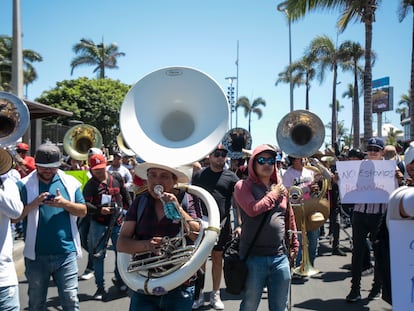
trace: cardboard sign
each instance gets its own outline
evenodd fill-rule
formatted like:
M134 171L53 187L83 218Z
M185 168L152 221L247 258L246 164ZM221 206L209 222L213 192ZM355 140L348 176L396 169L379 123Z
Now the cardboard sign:
M390 248L391 278L393 311L401 311L414 310L414 220L394 220L390 219L388 222L388 226L390 241Z
M395 176L396 172L396 162L393 160L363 160L361 161L342 161L336 162L336 165L339 178L338 184L340 193L341 203L388 203L389 197L393 190L398 186L397 181Z

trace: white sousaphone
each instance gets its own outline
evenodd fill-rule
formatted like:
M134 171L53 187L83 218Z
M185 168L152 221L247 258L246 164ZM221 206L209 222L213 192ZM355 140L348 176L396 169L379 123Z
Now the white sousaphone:
M221 141L228 128L229 118L229 107L226 96L220 86L209 76L195 69L186 67L167 67L155 71L145 76L135 84L127 94L121 107L120 116L121 133L126 144L141 158L145 161L159 164L174 168L184 168L203 158L211 152ZM208 210L208 223L200 222L202 224L199 236L192 246L166 243L166 252L149 260L134 260L131 254L119 252L117 262L119 272L126 285L134 291L141 290L148 294L161 295L175 288L193 276L208 257L217 239L220 229L220 219L217 205L210 193L199 187L186 184L179 184L175 186L201 198ZM179 234L184 242L183 227Z

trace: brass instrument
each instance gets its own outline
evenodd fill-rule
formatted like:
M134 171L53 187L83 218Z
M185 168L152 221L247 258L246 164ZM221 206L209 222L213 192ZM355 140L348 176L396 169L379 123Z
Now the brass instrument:
M120 127L125 143L143 160L162 166L179 169L184 174L188 175L189 164L201 159L211 152L221 141L228 128L229 118L229 107L226 96L217 83L205 74L195 69L184 67L167 67L150 73L135 84L127 94L121 107L120 116ZM216 201L206 190L196 186L178 183L175 187L195 195L203 201L208 211L208 223L200 222L201 229L194 245L187 245L185 241L189 233L183 223L177 236L165 238L160 254L139 253L134 255L118 252L118 269L124 282L133 290L143 290L146 294L157 295L165 293L192 277L208 257L217 239L220 229L219 213Z
M289 190L289 204L291 204L294 210L297 228L300 228L302 232L302 259L301 266L295 272L301 275L308 276L319 273L311 264L309 260L308 240L305 232L315 230L324 224L330 213L330 203L325 197L328 186L328 181L323 174L326 173L315 166L308 166L315 174L315 181L321 181L319 193L313 195L307 200L303 200L303 191L300 187L292 186ZM282 118L277 128L276 136L280 148L289 155L296 158L306 158L314 154L321 146L325 136L325 132L323 124L319 117L312 113L306 110L299 110L291 112Z
M117 137L117 143L118 147L122 153L123 153L128 156L132 156L131 157L135 156L134 150L133 152L127 145L124 140L122 133L119 133Z
M64 149L69 156L74 159L79 160L88 160L88 152L90 148L96 148L101 149L103 140L101 135L99 131L93 126L85 124L80 124L72 127L66 132L64 137L63 144Z
M246 129L242 128L233 128L228 131L223 138L222 143L228 151L228 157L232 159L238 159L245 158L247 155L244 150L250 150L252 145L252 138L250 134Z
M310 262L308 244L308 239L306 233L308 229L306 226L306 218L305 213L306 209L303 198L303 192L301 188L297 186L293 186L289 188L289 203L295 211L295 216L296 218L297 211L301 211L300 215L301 219L295 221L301 224L300 229L302 233L302 258L301 265L294 269L294 273L304 276L311 276L319 273L319 270L315 269Z
M21 99L10 93L0 92L0 175L7 173L13 166L13 157L21 157L16 153L15 148L16 142L23 136L29 126L30 116L27 106ZM18 161L15 161L16 165L20 165Z

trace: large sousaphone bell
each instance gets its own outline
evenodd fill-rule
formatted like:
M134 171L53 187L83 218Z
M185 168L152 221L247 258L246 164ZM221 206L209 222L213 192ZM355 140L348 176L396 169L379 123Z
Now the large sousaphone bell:
M220 143L227 130L229 121L229 107L226 96L220 86L209 76L195 69L184 67L169 67L154 71L137 82L126 95L120 111L120 124L122 135L129 148L145 161L175 168L181 167L181 171L192 163L205 157ZM143 290L146 294L159 295L168 292L192 277L208 257L217 239L220 229L219 214L217 203L208 191L193 185L179 184L175 187L195 195L203 201L208 211L208 224L201 223L202 228L194 245L185 245L184 232L180 232L176 238L167 238L167 251L158 256L153 255L145 259L140 259L145 254L131 254L118 252L118 269L124 282L133 290ZM176 245L170 242L177 239L184 242ZM186 226L181 226L181 230ZM138 256L138 260L133 259Z
M27 129L29 124L30 118L29 110L24 102L13 94L4 92L0 92L0 146L5 148L16 144L17 140L18 140L23 136Z
M226 96L222 89L210 76L195 69L184 67L167 67L153 72L145 76L134 85L127 94L121 107L120 116L120 127L125 141L134 152L144 160L174 166L188 164L201 159L210 153L221 140L228 129L229 119L229 107Z
M80 124L72 127L66 132L64 137L63 144L64 149L69 156L74 159L79 160L88 160L88 150L91 148L96 148L101 149L103 140L101 135L99 131L93 126L85 124Z

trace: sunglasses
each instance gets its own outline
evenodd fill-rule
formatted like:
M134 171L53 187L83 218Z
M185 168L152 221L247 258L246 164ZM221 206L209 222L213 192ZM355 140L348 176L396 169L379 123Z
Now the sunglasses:
M381 149L377 147L368 147L367 150L369 152L379 152Z
M227 155L227 151L221 150L215 150L213 153L214 157L226 157Z
M259 165L263 165L267 163L269 165L274 165L275 163L275 158L272 157L268 158L262 157L260 157L256 159L256 161Z

